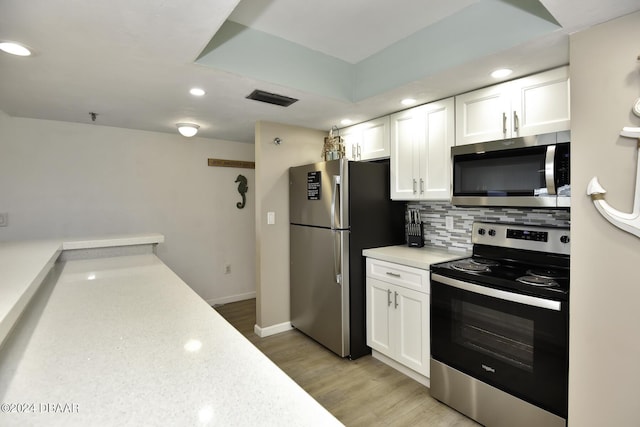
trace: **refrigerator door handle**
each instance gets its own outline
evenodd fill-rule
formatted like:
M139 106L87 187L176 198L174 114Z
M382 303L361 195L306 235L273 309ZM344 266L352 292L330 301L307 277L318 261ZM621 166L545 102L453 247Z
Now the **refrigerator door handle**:
M342 239L341 232L332 229L332 231L334 238L333 246L334 268L334 272L335 282L340 285L342 281L342 245Z
M341 196L341 176L337 175L333 175L333 186L331 206L331 229L341 228L341 208L340 204Z

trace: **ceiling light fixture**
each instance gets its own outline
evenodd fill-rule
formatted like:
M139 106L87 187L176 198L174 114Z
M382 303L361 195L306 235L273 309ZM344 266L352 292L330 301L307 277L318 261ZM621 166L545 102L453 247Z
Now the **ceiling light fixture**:
M199 127L199 125L192 123L178 123L177 126L178 130L180 134L186 137L192 137L197 134Z
M195 88L191 88L189 92L194 96L203 96L207 93L202 89L193 87Z
M0 50L1 50L7 53L19 56L31 56L31 51L23 45L13 42L0 42Z
M401 100L401 104L407 106L413 105L417 102L416 99L410 98L406 98Z
M503 78L509 76L511 73L512 75L513 70L505 68L501 68L503 69L498 69L494 71L491 73L491 77L496 78Z

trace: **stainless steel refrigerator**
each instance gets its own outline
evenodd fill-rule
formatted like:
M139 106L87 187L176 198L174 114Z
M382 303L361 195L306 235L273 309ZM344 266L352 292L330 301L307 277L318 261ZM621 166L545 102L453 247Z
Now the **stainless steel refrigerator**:
M357 358L370 352L366 344L365 293L365 266L362 249L404 243L404 203L390 201L389 162L352 162L341 159L290 168L290 317L293 326L342 357Z

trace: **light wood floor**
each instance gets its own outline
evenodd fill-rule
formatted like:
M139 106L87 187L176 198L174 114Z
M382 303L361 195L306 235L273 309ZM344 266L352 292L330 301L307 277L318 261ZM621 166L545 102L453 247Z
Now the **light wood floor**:
M432 398L427 388L369 355L352 361L339 357L296 330L286 332L260 339L253 331L255 323L255 299L214 307L218 312L268 357L346 426L432 426L437 427L454 426L461 427L479 425Z

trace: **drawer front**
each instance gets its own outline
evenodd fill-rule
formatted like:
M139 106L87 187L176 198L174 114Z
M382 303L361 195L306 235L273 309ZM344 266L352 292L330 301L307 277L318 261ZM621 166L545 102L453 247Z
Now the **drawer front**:
M429 293L429 271L407 266L400 264L392 263L371 258L367 258L366 262L367 276L373 278L389 283L426 293Z

